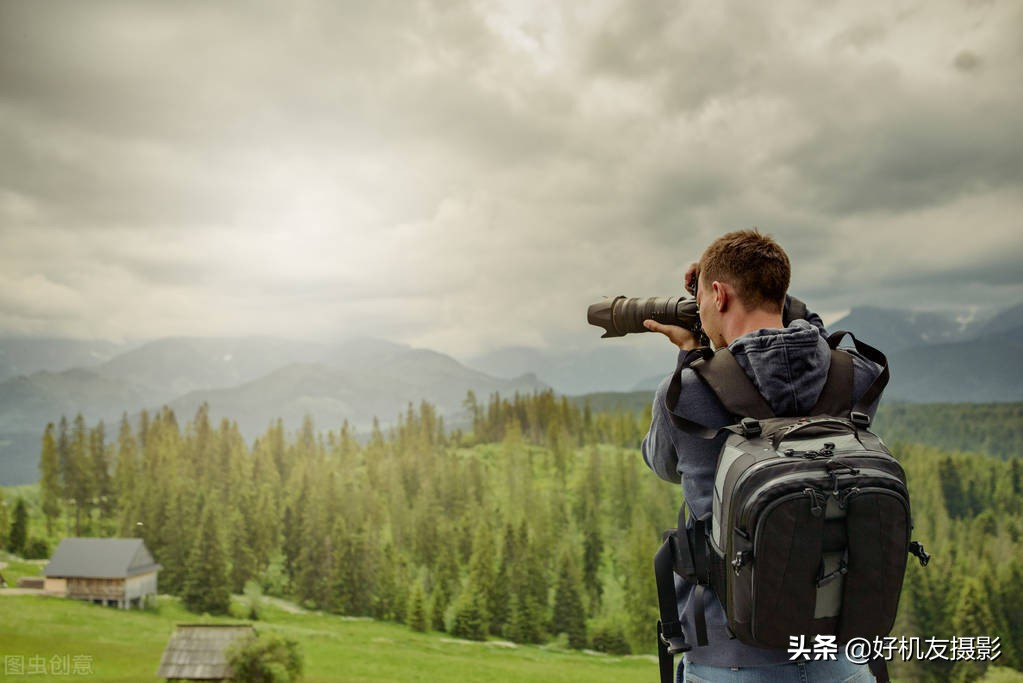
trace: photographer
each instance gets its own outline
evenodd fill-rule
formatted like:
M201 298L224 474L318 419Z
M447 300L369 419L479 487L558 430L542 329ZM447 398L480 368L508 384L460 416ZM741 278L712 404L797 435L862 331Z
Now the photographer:
M791 271L788 256L772 238L752 229L728 233L714 241L686 272L686 286L696 297L702 329L715 349L727 346L777 416L804 416L816 402L827 378L831 355L819 317L812 313L783 326L783 317ZM687 329L646 319L645 328L663 334L680 349L677 370L659 385L654 400L651 425L641 447L646 464L663 479L682 484L684 497L695 518L705 516L711 510L716 460L726 435L708 441L686 434L672 423L664 399L673 374L680 374L681 393L671 412L712 429L735 423L735 419L688 365L700 356L698 339ZM787 651L751 647L729 637L724 611L718 599L711 594L706 614L710 644L687 651L679 668L679 681L872 681L868 666L850 663L840 648L836 660L792 662ZM686 634L694 633L693 586L676 577L679 613ZM881 368L854 353L853 399L862 395Z

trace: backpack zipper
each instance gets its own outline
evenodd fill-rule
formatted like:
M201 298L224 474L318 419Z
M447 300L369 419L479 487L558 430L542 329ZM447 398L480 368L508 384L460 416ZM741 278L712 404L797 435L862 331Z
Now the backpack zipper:
M766 482L748 496L734 527L747 534L754 533L749 528L751 514L758 500L768 491L773 488L784 488L786 484L804 481L807 485L800 491L796 492L800 496L810 496L811 512L819 502L818 495L822 496L825 503L828 495L835 495L839 500L840 505L844 508L850 496L855 494L850 489L869 490L855 485L838 488L836 478L830 473L819 476L809 476L804 472L794 472ZM879 479L891 483L895 492L904 497L908 497L908 491L901 480L889 472L876 468L860 467L856 476L860 478L865 477ZM771 503L758 514L761 518L776 504L788 498L790 494L786 494L783 498ZM738 482L733 491L739 489ZM725 524L731 520L720 520ZM815 491L811 495L806 491Z

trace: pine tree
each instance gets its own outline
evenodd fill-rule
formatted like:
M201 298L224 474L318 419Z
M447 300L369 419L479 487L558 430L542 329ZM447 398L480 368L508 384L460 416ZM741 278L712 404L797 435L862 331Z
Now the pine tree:
M310 480L308 471L303 465L301 471L296 473L288 483L288 491L291 495L284 505L284 511L282 523L282 547L286 560L286 566L290 581L294 582L298 571L298 561L305 543L303 533L306 524L305 517L309 512L305 507L310 495Z
M963 488L963 473L960 468L956 466L951 457L946 456L938 464L938 473L946 509L950 517L956 519L964 517L968 514L968 501Z
M502 633L509 622L514 598L514 594L512 590L512 577L514 573L514 564L519 561L520 552L517 546L517 536L513 525L509 523L505 526L502 544L502 550L498 565L495 587L495 595L496 599L492 616L492 633Z
M375 565L372 602L372 616L378 619L402 622L408 613L409 585L408 569L403 557L388 539L382 539L378 530L372 533L368 540L374 552Z
M475 442L479 442L481 439L483 427L481 410L476 396L473 390L469 389L462 405L467 413L472 417L472 424L473 438Z
M651 576L651 560L657 548L657 538L655 528L650 525L638 514L633 514L629 532L623 550L623 555L621 559L624 576L625 602L626 611L625 626L626 636L634 650L641 651L649 640L648 633L651 625L657 622L657 604L656 586Z
M426 598L422 580L417 580L414 584L408 602L408 611L406 617L406 623L412 630L423 632L427 630L428 622L428 618L426 606Z
M256 551L250 526L254 519L251 506L244 505L233 510L230 514L229 533L231 556L230 584L233 592L238 593L242 592L247 582L256 577L258 571Z
M75 520L75 536L82 536L82 514L88 512L87 507L93 498L94 484L89 458L89 437L83 416L79 412L74 421L69 446L65 483L67 494L74 508Z
M69 482L70 472L70 439L68 433L68 423L66 417L62 415L58 423L57 438L58 460L58 479L60 487L60 494L62 498L66 499L70 498Z
M567 633L570 648L583 649L587 646L585 614L581 591L581 581L574 557L567 548L562 553L558 578L556 583L551 628L552 633Z
M192 483L181 476L168 473L163 476L163 486L157 489L155 504L159 506L156 517L152 520L146 520L143 528L147 546L152 537L155 543L151 550L164 566L160 580L170 593L180 593L183 589L185 580L192 569L190 559L201 531L205 497ZM222 541L218 522L217 527L217 541ZM158 441L152 440L149 447L156 447Z
M445 619L447 611L451 604L457 584L459 571L454 544L449 543L442 546L438 554L438 560L433 569L431 597L431 629L443 632L447 630Z
M515 547L519 549L516 561L509 565L509 582L512 599L509 618L504 630L505 636L512 641L522 643L539 643L543 641L546 620L548 587L545 568L541 549L529 541L529 527L524 519L516 533Z
M1009 663L1017 669L1023 668L1023 564L1017 559L1013 559L1004 571L999 585L1000 605L1006 616L1006 637L1001 640L1015 644L1017 650L1015 654L1015 661Z
M497 603L501 599L497 587L497 575L494 560L496 554L493 542L493 536L487 519L488 515L483 514L478 522L473 544L473 548L469 563L467 580L473 592L478 592L480 601L479 605L480 615L484 622L484 630L489 632L492 627L492 616L497 609Z
M601 563L603 555L603 542L598 524L595 523L587 526L583 532L583 564L582 583L586 594L588 606L588 613L593 614L599 610L603 589L599 573Z
M321 609L332 610L337 608L333 586L338 558L335 528L331 520L327 505L327 499L331 494L324 486L324 482L318 482L312 488L310 498L302 501L302 505L307 506L305 513L301 535L302 542L296 561L295 586L299 599Z
M90 502L93 507L98 506L101 518L109 516L114 504L113 493L105 440L105 430L104 425L101 420L89 433L89 473L92 483L92 497Z
M431 594L430 605L430 628L435 631L446 632L447 628L445 619L447 608L449 607L451 598L450 593L443 584L437 584Z
M13 518L7 538L7 548L9 552L20 555L25 548L28 535L28 513L26 504L23 498L19 497L15 505L13 514Z
M41 508L46 521L46 530L47 536L52 535L53 523L59 516L61 512L60 500L61 492L59 453L55 436L53 423L49 423L44 432L40 460L41 477L40 482Z
M189 557L181 596L184 606L190 611L197 613L226 614L230 606L230 590L226 556L217 523L218 517L215 505L208 500L202 508L201 520L196 538Z
M138 526L141 522L141 504L139 491L140 481L138 454L138 444L133 433L126 414L122 418L120 425L117 444L117 454L113 488L120 519L119 529L122 536L132 536L141 530Z
M477 586L468 583L462 593L456 605L453 627L451 631L452 635L470 640L476 640L481 641L486 639L487 632L486 628L487 616L485 609L485 598Z
M265 570L274 554L280 547L280 517L278 511L278 501L272 484L264 482L259 485L254 510L250 520L251 526L253 551L256 559L257 573Z
M601 533L599 502L602 498L603 473L601 453L597 447L591 447L586 468L576 495L576 516L583 535L582 578L590 613L595 613L599 608L602 590L599 574L603 552L603 539Z
M338 610L347 615L358 616L372 616L376 594L377 564L378 559L373 551L373 546L368 541L368 535L363 528L351 528L344 519L338 519L335 525L333 534L336 557L332 582L333 600Z
M973 575L965 578L958 602L958 607L953 617L951 632L960 636L974 636L986 634L989 627L995 623L989 602L989 597L980 579ZM952 669L950 680L963 683L975 680L982 676L986 668L986 662L966 660L956 662Z
M544 641L544 632L543 625L545 608L536 599L532 594L527 593L518 596L512 605L510 618L505 630L505 636L514 642L529 644L538 644Z

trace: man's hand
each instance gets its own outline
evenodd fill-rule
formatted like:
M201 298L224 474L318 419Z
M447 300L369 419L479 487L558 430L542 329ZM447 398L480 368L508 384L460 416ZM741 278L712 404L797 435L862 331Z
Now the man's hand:
M651 319L648 319L643 322L645 329L663 334L675 345L684 350L691 350L699 347L699 342L693 333L683 327L663 324Z
M689 287L691 279L698 277L699 273L699 266L698 262L693 262L688 266L683 279L683 285L686 290L691 293L695 292Z

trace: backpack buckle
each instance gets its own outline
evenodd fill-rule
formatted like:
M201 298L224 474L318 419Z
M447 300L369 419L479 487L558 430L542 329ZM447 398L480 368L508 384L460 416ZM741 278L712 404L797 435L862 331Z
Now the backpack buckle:
M871 421L869 415L858 411L854 411L850 413L851 422L857 426L863 428L869 428Z
M760 436L762 432L762 428L759 420L749 417L741 419L740 426L743 435L747 438L755 438Z
M747 551L737 551L731 563L732 568L735 574L738 576L743 568L751 559L751 553Z
M665 623L658 621L658 633L659 639L668 654L673 655L686 652L691 650L692 646L687 643L679 622Z
M909 546L909 552L917 557L921 566L927 566L930 560L930 554L925 551L923 545L917 541L912 541Z

